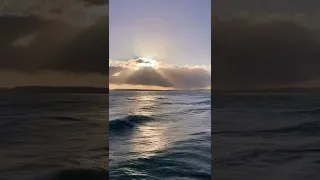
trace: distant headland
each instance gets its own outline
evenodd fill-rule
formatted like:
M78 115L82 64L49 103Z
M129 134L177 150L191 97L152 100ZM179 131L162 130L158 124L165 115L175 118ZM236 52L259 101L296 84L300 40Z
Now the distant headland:
M6 88L0 88L0 92L17 93L62 93L69 93L88 94L107 94L109 93L109 89L107 88L87 87L83 87L65 86L62 87L58 86L18 86L20 87Z
M210 91L210 89L191 89L193 90L185 89L110 89L110 91Z
M279 88L273 88L255 89L214 89L213 88L212 93L320 93L320 87L283 87Z

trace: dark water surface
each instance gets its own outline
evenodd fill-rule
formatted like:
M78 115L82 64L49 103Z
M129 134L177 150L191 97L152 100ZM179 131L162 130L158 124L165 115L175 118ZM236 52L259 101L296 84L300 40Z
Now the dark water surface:
M107 137L108 123L108 95L57 94L0 94L0 179L13 180L36 179L108 179L108 141Z
M110 159L109 158L110 179L116 180L139 179L154 180L179 179L184 180L211 179L211 93L207 91L200 92L180 91L159 92L151 91L136 92L110 91L109 145L109 149Z
M320 179L319 166L320 168L320 95L312 94L275 94L271 95L263 94L215 94L213 97L213 110L212 133L213 139L212 143L213 151L213 178L219 180L268 180L272 179L301 180L316 180Z

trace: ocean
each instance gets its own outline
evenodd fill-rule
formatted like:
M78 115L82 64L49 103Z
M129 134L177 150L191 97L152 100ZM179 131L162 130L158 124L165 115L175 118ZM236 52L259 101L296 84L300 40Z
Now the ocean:
M9 180L37 180L64 179L68 180L77 179L108 179L108 141L107 137L108 127L108 95L96 94L46 94L24 93L0 93L0 179Z
M109 102L110 104L109 117L109 179L114 180L140 179L149 180L170 180L207 180L211 179L211 95L210 91L110 91Z
M319 171L320 163L320 94L230 94L214 94L213 97L212 144L213 152L212 156L213 162L213 178L219 180L265 180L276 179L300 180L305 179L312 180L316 180L320 179L320 175Z

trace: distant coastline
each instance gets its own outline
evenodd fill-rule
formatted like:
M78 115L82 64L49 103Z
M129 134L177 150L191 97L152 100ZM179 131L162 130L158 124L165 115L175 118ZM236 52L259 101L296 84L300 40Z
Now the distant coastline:
M255 89L224 89L226 90L220 89L212 89L212 93L320 93L320 87L311 87L307 88L299 87L285 87L283 88L273 88Z
M109 94L109 88L92 87L64 86L18 86L20 87L6 88L0 88L0 93L69 93L90 94ZM254 89L212 89L211 93L320 93L320 87L303 88L299 87L287 87L285 88L276 88ZM165 90L143 89L110 89L110 91L210 91L210 89L203 89L183 90Z
M19 87L7 88L0 88L0 93L35 93L56 94L56 93L60 94L64 94L68 93L70 94L74 93L79 94L108 94L109 92L109 88L91 87L79 86L81 87L75 86L17 86ZM207 89L189 90L165 90L145 89L110 89L110 91L211 91Z
M158 90L144 89L110 89L110 91L175 91L173 90Z
M181 89L171 90L164 90L148 89L110 89L110 91L210 91L210 89L201 89L185 90Z
M107 88L87 87L75 87L69 86L71 87L59 86L18 86L20 87L6 88L0 88L0 92L3 93L50 93L56 93L61 94L66 93L89 94L107 94L109 93L109 89Z

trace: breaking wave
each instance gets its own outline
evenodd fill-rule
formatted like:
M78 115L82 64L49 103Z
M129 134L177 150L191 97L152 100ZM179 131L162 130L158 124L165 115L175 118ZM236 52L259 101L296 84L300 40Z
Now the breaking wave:
M153 120L153 118L147 116L137 115L130 115L122 118L116 119L109 121L109 129L111 132L114 131L118 131L128 129L130 129L134 127L139 124Z

